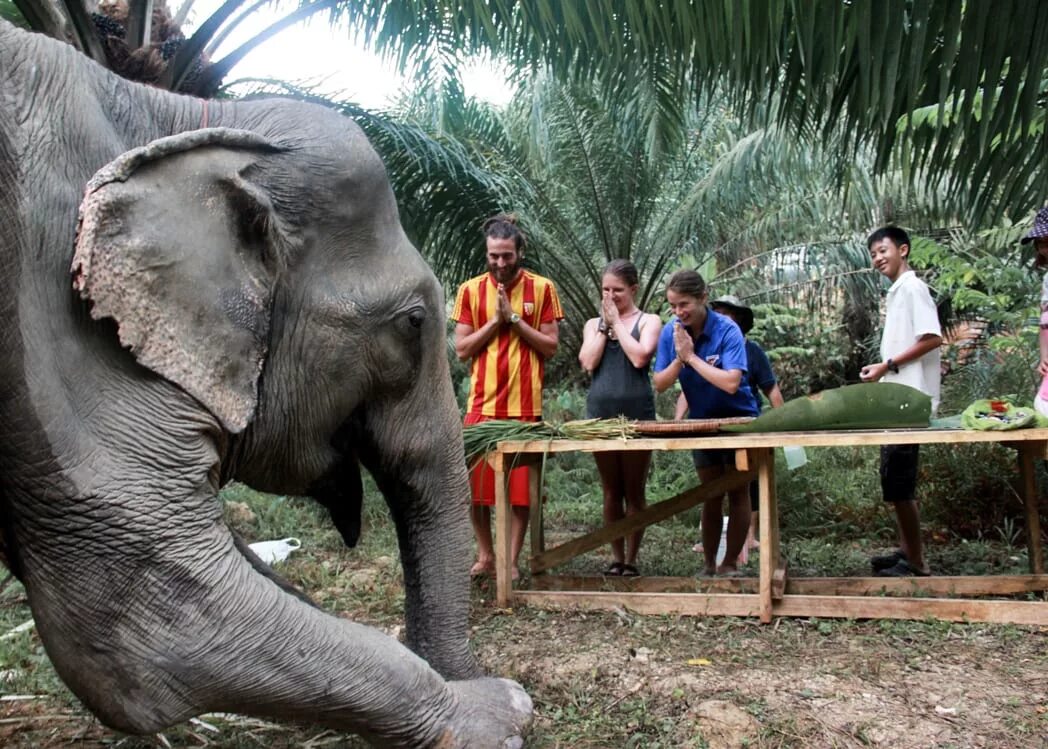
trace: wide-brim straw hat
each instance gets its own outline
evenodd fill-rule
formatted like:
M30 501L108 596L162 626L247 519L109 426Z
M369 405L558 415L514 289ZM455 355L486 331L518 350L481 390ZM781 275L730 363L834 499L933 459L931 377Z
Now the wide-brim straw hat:
M751 308L742 303L735 295L727 294L710 301L710 306L716 311L719 307L730 309L734 314L736 321L744 335L748 333L752 328L754 323L754 314Z

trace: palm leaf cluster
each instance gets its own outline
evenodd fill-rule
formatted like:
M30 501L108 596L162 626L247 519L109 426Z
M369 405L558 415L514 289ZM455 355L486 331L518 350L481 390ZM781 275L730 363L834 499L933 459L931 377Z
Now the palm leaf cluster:
M332 11L336 0L316 0L292 8L284 17L225 56L215 58L218 47L238 25L263 7L276 4L276 0L227 0L188 37L181 30L195 0L183 0L175 13L161 0L104 0L98 3L81 0L0 0L0 16L57 39L68 41L98 63L129 79L171 90L209 98L215 94L234 66L261 44L284 29L321 11Z
M752 115L766 108L793 137L831 138L844 157L870 149L877 173L889 173L897 164L908 178L941 181L969 226L1006 214L1016 219L1042 203L1048 191L1048 174L1038 167L1048 154L1044 114L1048 52L1048 5L1027 0L785 0L683 0L623 2L616 0L308 0L290 7L283 19L221 60L211 60L219 39L266 2L227 0L178 50L156 83L166 88L210 96L240 59L282 28L321 11L360 30L365 40L429 81L442 76L467 56L487 51L521 70L550 70L560 78L597 82L609 92L629 86L634 92L631 115L644 134L646 147L668 146L684 132L686 102L695 96L726 92L737 115ZM60 39L71 38L89 55L104 64L106 57L83 0L13 0L26 24ZM127 0L126 38L130 54L151 45L152 0ZM174 16L180 24L193 0L187 0ZM11 17L10 0L0 0L0 12Z
M708 93L725 87L739 111L752 111L774 101L778 119L796 135L813 125L824 134L836 133L844 154L871 145L876 169L884 172L901 150L904 165L934 178L949 178L949 191L971 223L1009 211L1015 217L1042 203L1048 191L1048 176L1036 168L1048 154L1048 135L1043 126L1046 63L1048 59L1048 5L1024 0L960 2L953 0L794 0L772 3L761 0L680 0L624 3L613 0L463 0L452 3L429 0L350 0L339 7L362 24L375 46L401 54L428 49L491 50L521 67L550 66L559 74L612 82L628 70L635 79L657 81L666 101L687 88ZM936 115L915 120L911 114L930 110Z
M451 290L465 278L483 270L483 246L477 229L485 216L502 209L517 212L529 237L529 261L558 284L568 317L561 336L568 351L578 345L583 320L598 314L601 268L613 258L631 258L641 272L640 306L658 312L667 275L683 267L699 268L712 284L714 294L733 292L755 301L778 300L816 310L843 311L855 341L866 340L875 322L880 280L871 270L863 239L869 230L889 217L912 225L938 221L942 208L941 193L933 185L919 191L909 189L899 173L874 178L874 152L866 148L846 162L833 140L823 146L813 136L800 141L776 123L754 128L734 115L723 96L689 101L679 108L684 120L677 138L653 138L631 88L610 96L603 83L566 84L541 74L522 87L513 103L502 111L462 98L457 90L449 100L433 92L409 100L394 114L357 116L391 166L391 177L413 237ZM439 202L450 210L432 210Z

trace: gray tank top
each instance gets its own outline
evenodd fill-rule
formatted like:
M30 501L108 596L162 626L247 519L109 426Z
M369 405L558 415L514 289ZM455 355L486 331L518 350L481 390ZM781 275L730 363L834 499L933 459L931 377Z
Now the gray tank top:
M655 418L654 396L648 373L648 367L637 368L629 360L618 341L610 338L606 341L602 357L592 375L592 381L587 398L587 418L611 418L621 415L630 419L651 420ZM639 341L642 315L640 315L630 335Z

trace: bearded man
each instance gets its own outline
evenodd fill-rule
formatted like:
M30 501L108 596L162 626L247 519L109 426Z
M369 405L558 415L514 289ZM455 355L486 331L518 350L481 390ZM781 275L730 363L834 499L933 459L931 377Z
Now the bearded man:
M464 424L469 425L492 419L541 420L544 362L555 353L558 343L558 322L564 317L554 283L523 268L525 237L513 216L501 213L483 223L488 271L460 285L452 314L456 352L461 361L471 361L470 389ZM495 500L494 471L482 460L471 470L472 518L478 547L477 558L471 570L472 577L495 572L491 526L491 509ZM528 467L511 470L508 481L512 516L511 520L513 579L519 578L518 561L528 523L530 508Z

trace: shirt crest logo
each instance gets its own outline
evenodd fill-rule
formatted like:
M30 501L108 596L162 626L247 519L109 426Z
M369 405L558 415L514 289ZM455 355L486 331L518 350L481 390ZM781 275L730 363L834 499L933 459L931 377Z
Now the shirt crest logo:
M530 302L525 302L523 305L524 314L528 316L532 315L534 310L534 303Z
M720 360L720 356L716 354L705 357L705 362L712 366L717 366Z

